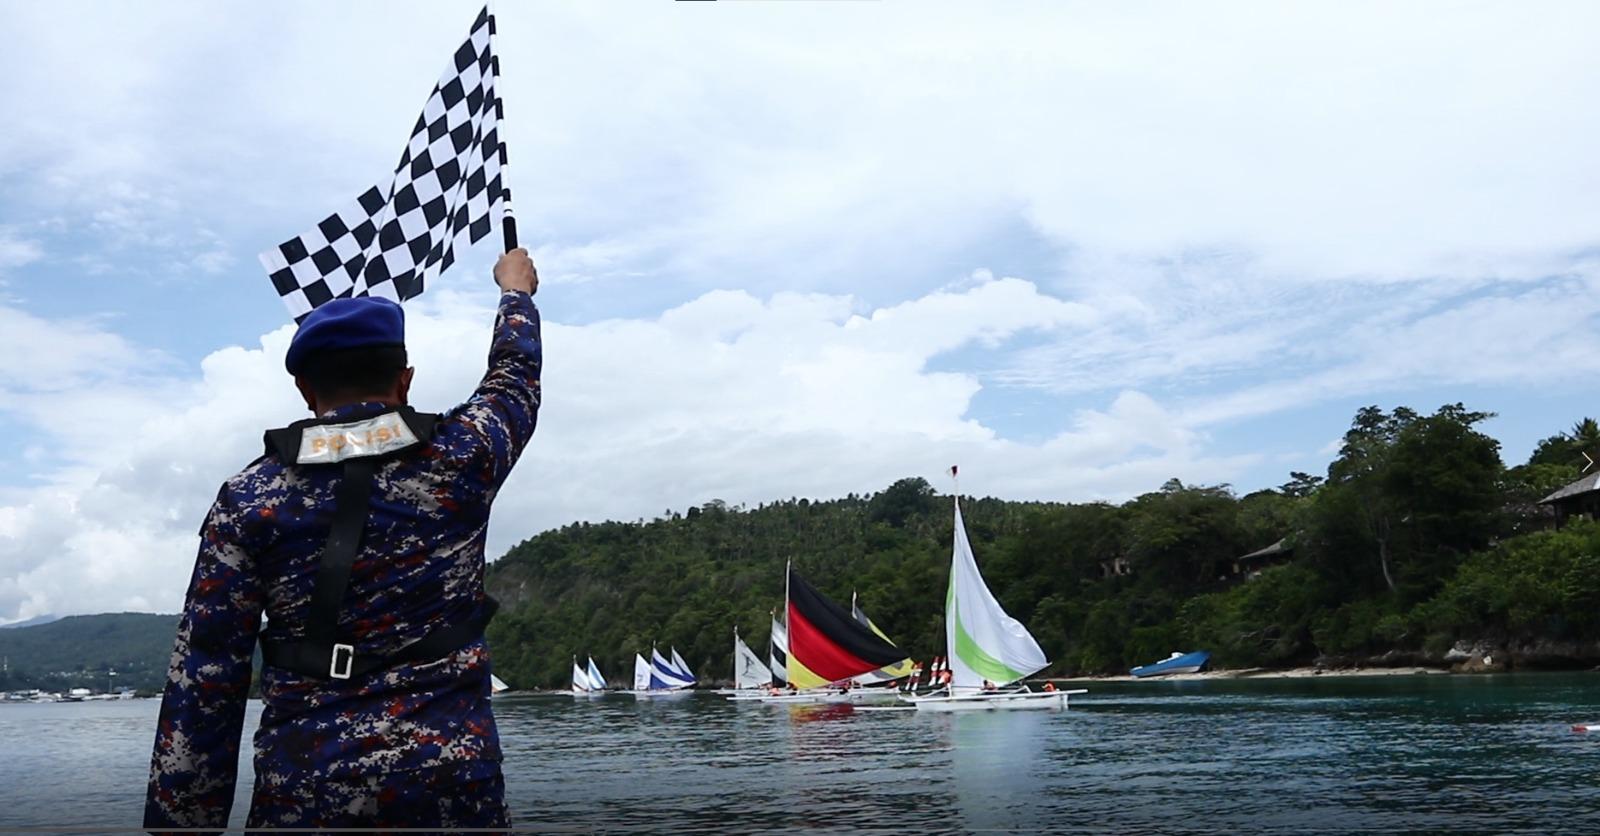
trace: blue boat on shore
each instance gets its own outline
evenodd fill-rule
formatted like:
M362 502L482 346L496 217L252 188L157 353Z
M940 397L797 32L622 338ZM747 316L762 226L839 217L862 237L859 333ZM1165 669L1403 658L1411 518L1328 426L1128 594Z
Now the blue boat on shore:
M1167 659L1154 663L1133 668L1129 671L1132 676L1141 678L1183 673L1194 673L1203 670L1208 663L1211 655L1209 651L1196 651L1188 653L1173 652Z

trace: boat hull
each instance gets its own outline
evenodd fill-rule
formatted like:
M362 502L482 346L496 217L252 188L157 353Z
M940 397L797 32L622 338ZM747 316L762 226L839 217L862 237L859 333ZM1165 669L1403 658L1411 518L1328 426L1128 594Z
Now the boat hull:
M781 705L852 704L868 704L894 702L899 698L899 693L891 690L870 690L862 689L844 693L804 693L762 697L758 700L765 704Z
M630 694L637 700L650 700L657 701L679 699L693 694L692 689L675 689L671 690L647 690L641 691L637 690L626 692Z
M1196 673L1204 669L1209 662L1211 655L1209 651L1196 651L1185 654L1177 654L1165 660L1147 665L1136 667L1130 670L1131 675L1138 678L1145 678L1176 674Z
M1069 706L1069 695L1087 693L1087 689L1079 689L1055 691L1033 691L1024 689L1017 691L985 692L972 694L938 695L901 698L919 711L940 712L1035 710L1066 710Z

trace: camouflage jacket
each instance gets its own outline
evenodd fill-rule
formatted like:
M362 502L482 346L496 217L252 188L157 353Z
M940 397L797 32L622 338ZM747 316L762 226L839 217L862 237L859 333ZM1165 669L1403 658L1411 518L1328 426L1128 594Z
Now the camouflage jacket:
M274 637L301 638L318 565L333 511L340 468L290 465L269 452L224 483L202 526L200 548L179 626L160 712L148 787L145 826L225 827L233 800L238 751L258 632ZM486 376L470 399L443 416L430 443L387 460L376 471L371 507L341 611L338 631L360 654L393 652L437 626L473 616L482 607L485 536L491 503L536 427L542 361L539 314L527 293L505 292L500 299ZM317 680L267 665L261 673L263 711L255 742L256 789L307 785L306 777L331 779L403 773L425 768L497 766L501 755L489 698L490 657L481 639L435 662L399 666L346 680ZM354 419L384 411L382 404L357 404L331 411L329 417Z

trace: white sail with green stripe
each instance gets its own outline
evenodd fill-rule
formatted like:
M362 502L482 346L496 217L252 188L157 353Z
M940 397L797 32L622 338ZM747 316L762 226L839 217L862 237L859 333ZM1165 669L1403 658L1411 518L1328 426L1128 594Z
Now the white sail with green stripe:
M955 523L952 568L946 604L946 624L951 684L955 691L981 689L986 681L998 687L1020 680L1046 667L1050 663L1036 641L1021 623L1008 615L987 587L978 569L967 535L957 498L955 508Z

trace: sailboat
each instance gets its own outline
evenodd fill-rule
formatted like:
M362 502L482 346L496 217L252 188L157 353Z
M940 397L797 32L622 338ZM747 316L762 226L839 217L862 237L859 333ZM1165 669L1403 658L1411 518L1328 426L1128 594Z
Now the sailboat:
M1070 694L1087 693L1087 689L1034 691L1025 685L1013 685L1050 664L1036 641L1021 623L1008 615L984 583L965 531L958 496L955 500L953 559L946 604L947 663L951 676L944 691L922 696L901 695L901 699L925 711L1044 709L1066 709Z
M775 686L782 686L787 684L787 676L786 672L787 664L788 640L786 627L778 621L774 613L771 620L768 663L772 682Z
M739 636L737 626L735 626L733 655L734 669L734 689L719 689L713 693L726 696L749 695L763 693L770 684L771 674L767 664L748 647Z
M635 653L635 659L631 693L637 694L649 690L650 684L650 665L641 655Z
M875 670L907 661L905 653L881 634L855 618L852 613L831 600L802 578L791 566L787 571L786 592L786 655L785 678L793 692L759 698L765 704L826 704L855 703L896 698L894 690L851 688L854 678Z
M670 650L672 663L671 672L675 674L679 679L686 680L689 687L693 687L697 680L686 662L679 654L673 646Z
M491 697L510 690L510 687L502 680L495 675L491 673L490 679L491 681Z
M588 668L580 667L573 656L571 694L575 697L593 698L605 696L606 684L592 658L588 658Z
M857 683L867 687L882 686L910 677L916 668L912 659L906 658L897 663L868 672L856 678ZM852 590L851 607L851 616L886 641L890 641L885 633L873 623L859 605L856 593Z
M634 688L630 691L636 699L652 699L683 696L691 693L696 680L692 673L675 649L671 649L671 661L664 657L653 647L650 661L646 662L643 657L636 654L634 682Z

